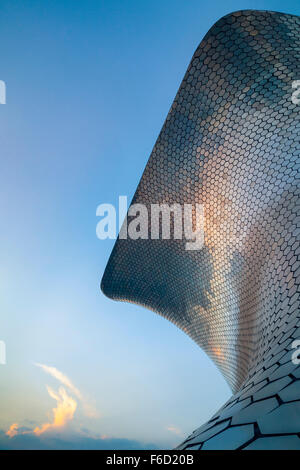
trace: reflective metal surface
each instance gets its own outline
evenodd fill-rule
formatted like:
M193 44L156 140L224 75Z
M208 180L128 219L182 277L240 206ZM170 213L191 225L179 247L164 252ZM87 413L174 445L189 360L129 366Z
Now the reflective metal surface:
M196 50L149 160L133 200L148 205L155 203L202 203L205 211L205 245L201 251L185 251L183 240L117 240L102 280L102 291L113 299L133 302L151 309L169 319L190 336L214 361L232 388L234 395L211 421L196 431L182 444L181 448L300 448L300 368L291 361L293 340L300 337L299 289L300 267L299 166L300 106L292 102L292 82L300 79L300 18L278 13L258 11L244 11L231 14L221 19L212 27Z

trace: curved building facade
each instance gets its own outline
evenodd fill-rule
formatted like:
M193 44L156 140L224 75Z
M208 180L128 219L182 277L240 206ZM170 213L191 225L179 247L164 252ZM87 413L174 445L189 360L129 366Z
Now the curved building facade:
M150 209L151 204L201 204L204 209L204 245L201 250L186 251L184 239L117 239L101 283L102 291L112 299L137 303L155 311L174 323L193 339L217 365L233 391L233 396L209 422L195 431L179 448L186 449L237 449L300 448L300 368L292 358L294 341L300 338L299 284L300 276L300 189L299 185L300 139L300 107L295 90L300 76L300 17L265 11L242 11L228 15L217 22L202 40L193 57L152 152L132 202L145 204Z

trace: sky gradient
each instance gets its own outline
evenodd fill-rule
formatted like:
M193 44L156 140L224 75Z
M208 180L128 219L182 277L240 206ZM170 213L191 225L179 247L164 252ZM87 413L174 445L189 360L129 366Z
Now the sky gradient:
M299 0L222 1L164 0L48 1L4 1L0 4L1 79L7 83L7 105L0 105L0 135L1 143L0 178L1 241L0 286L1 296L0 339L6 343L7 365L0 365L0 448L169 448L178 444L201 423L206 421L231 395L229 388L211 360L181 331L166 320L138 306L110 301L99 290L100 281L114 242L110 240L101 241L96 238L96 207L102 203L117 204L119 194L132 197L154 144L194 51L210 27L223 15L241 9L265 9L300 15Z

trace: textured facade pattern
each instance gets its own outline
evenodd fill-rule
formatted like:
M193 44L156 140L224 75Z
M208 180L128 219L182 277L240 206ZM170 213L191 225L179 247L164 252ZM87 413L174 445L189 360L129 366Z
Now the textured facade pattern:
M113 299L133 302L151 309L173 322L201 346L217 365L233 390L233 397L210 421L192 434L179 448L219 449L300 448L300 368L291 361L293 340L300 337L299 287L300 271L299 151L300 147L300 105L292 103L292 82L300 79L300 18L278 13L258 11L242 11L225 16L214 25L197 48L156 143L132 202L146 204L161 203L203 203L205 215L204 231L206 243L201 251L185 251L183 240L117 240L102 280L102 291Z

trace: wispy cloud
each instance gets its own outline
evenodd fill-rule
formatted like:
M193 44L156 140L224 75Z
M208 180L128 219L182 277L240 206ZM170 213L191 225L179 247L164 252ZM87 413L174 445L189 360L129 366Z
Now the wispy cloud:
M9 438L24 434L34 434L38 436L50 430L58 430L64 428L67 424L73 420L78 405L78 401L80 401L83 407L85 414L90 417L94 417L98 416L95 410L88 404L80 391L65 374L58 370L57 368L37 363L35 365L54 378L59 381L62 385L57 392L47 385L47 390L51 398L53 398L56 402L56 406L52 410L53 415L49 421L32 429L21 427L16 423L12 424L6 433Z
M45 423L40 427L36 427L33 432L37 435L40 435L49 430L61 428L65 426L69 422L73 419L77 406L77 402L72 397L67 394L66 390L62 387L60 387L58 393L55 393L48 385L47 387L48 393L53 399L57 401L57 407L53 409L53 419L50 423Z
M82 397L81 393L78 389L67 376L56 368L54 367L38 363L33 364L42 369L42 370L56 379L68 388L78 399L82 399Z
M85 414L89 417L99 417L99 413L88 403L82 394L79 390L66 375L53 366L49 366L39 363L35 363L36 366L41 368L42 370L56 379L62 384L69 389L69 391L73 393L82 403Z
M166 429L170 432L175 434L179 436L182 436L183 434L181 430L177 427L172 425L169 426L168 425Z

